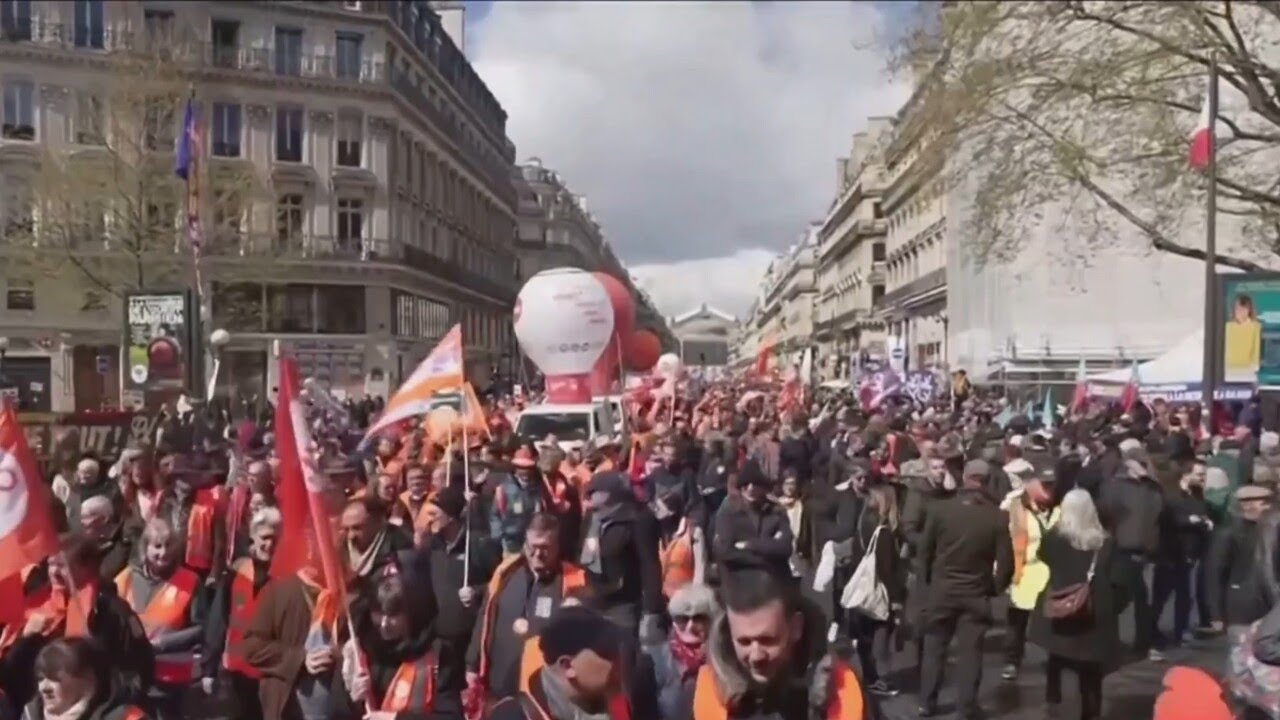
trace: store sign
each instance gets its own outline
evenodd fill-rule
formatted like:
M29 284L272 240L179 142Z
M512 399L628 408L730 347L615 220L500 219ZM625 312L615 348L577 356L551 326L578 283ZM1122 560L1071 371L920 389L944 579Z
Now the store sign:
M190 350L188 340L188 308L186 296L182 293L133 294L126 297L126 322L127 352L125 389L147 391L180 389L185 387Z

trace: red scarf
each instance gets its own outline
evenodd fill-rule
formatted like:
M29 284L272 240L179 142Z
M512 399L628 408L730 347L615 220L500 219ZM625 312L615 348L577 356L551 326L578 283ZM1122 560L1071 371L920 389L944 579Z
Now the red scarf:
M682 677L687 679L696 675L706 660L705 643L696 647L692 647L684 643L679 639L673 629L670 636L669 646L674 659L681 669Z

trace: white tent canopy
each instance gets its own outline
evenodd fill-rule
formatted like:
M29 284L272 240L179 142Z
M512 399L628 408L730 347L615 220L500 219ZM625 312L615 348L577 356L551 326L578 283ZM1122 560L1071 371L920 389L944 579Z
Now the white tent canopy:
M1203 370L1204 336L1203 328L1188 336L1158 357L1138 365L1139 384L1144 385L1156 385L1198 383L1202 380ZM1089 377L1089 381L1101 383L1128 383L1133 372L1130 366L1109 371Z

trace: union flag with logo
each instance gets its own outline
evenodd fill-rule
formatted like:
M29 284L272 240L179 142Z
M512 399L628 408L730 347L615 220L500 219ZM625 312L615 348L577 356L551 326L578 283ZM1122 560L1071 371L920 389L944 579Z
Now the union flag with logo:
M12 407L8 402L0 400L0 621L20 621L23 604L21 574L26 567L40 562L58 551L58 536L53 521L48 489L41 480L23 430ZM16 612L17 617L4 617Z

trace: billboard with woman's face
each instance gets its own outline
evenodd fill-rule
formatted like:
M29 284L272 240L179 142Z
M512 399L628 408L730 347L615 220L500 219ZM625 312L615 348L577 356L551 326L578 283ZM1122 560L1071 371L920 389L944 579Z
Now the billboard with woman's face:
M1219 317L1223 323L1218 337L1221 341L1221 368L1220 379L1227 383L1244 383L1262 386L1280 386L1280 275L1271 274L1220 275Z

